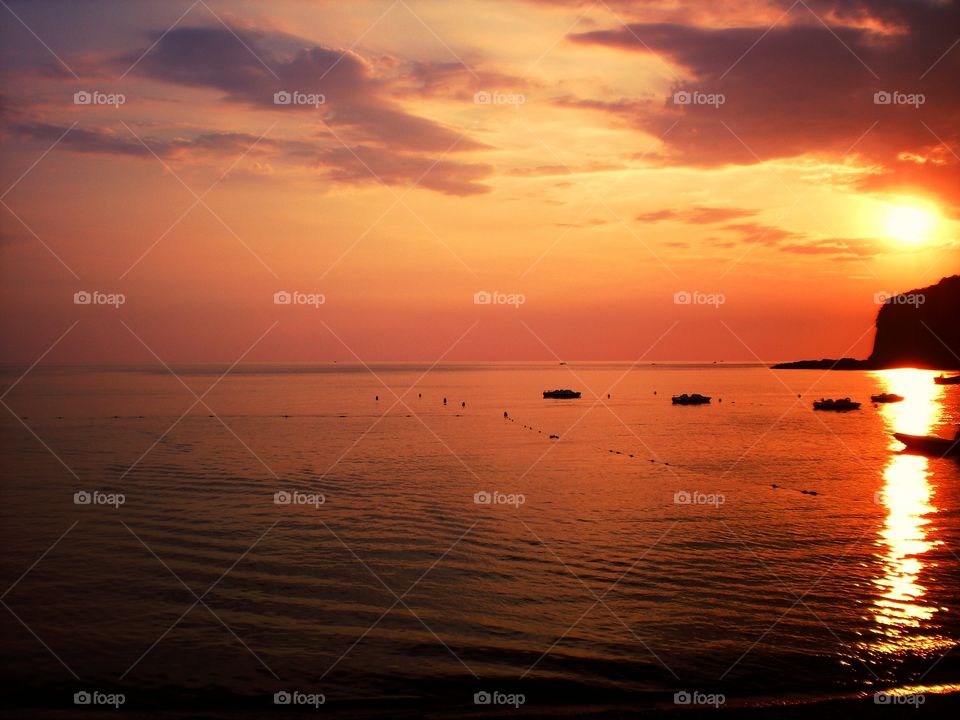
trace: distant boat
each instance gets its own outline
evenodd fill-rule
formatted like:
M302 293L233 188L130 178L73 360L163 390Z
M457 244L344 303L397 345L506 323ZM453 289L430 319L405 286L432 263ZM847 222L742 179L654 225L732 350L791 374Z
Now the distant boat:
M894 432L893 437L905 445L907 450L922 454L940 457L951 456L960 456L960 432L957 432L953 440L934 436L920 436Z
M860 409L861 403L852 401L849 397L838 399L823 399L813 402L813 408L816 410L841 411L840 412Z
M683 405L691 405L708 404L711 400L711 396L704 396L698 393L695 393L691 395L685 393L678 396L672 396L672 404Z
M581 397L581 392L568 389L558 389L550 391L544 391L542 396L546 399L577 399Z
M871 401L875 403L891 403L900 402L906 399L902 396L894 393L880 393L882 394L871 395Z
M934 378L934 382L941 385L960 384L960 375L950 376L949 377L942 374L939 376Z

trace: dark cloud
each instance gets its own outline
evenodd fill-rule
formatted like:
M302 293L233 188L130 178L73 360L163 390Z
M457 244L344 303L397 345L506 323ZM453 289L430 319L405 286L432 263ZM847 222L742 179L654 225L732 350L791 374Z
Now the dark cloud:
M303 154L314 147L308 143L295 141L264 138L245 133L200 133L191 138L166 139L138 134L140 139L125 128L118 129L88 128L77 126L67 132L69 126L30 121L10 124L7 129L20 137L33 139L51 143L62 137L59 146L76 153L105 154L143 158L157 156L165 158L183 154L187 155L208 154L212 155L229 154L240 155L248 151L251 156L280 153L294 155Z
M327 178L336 182L362 184L374 183L378 180L386 185L406 186L412 184L446 194L463 196L488 192L492 188L480 182L492 174L493 166L457 162L410 154L396 153L383 149L365 146L319 150L312 144L299 141L268 139L244 133L201 133L190 139L179 138L171 140L141 135L139 139L125 129L119 131L76 127L66 134L67 126L30 122L11 125L7 128L18 136L51 143L64 136L58 145L70 151L87 154L105 154L149 159L155 155L161 158L192 157L202 154L236 156L246 153L250 157L283 158L287 163L323 170ZM252 175L270 175L268 164L256 163L246 172Z
M414 155L403 155L368 146L356 146L351 148L336 148L320 153L316 166L327 170L330 178L336 181L354 184L371 184L379 182L388 185L408 186L412 184L446 194L462 196L480 194L490 191L490 187L479 182L493 173L492 165L458 163Z
M473 150L484 146L457 130L407 112L390 97L390 79L375 73L375 67L355 53L317 46L291 51L289 36L239 30L234 32L222 27L190 27L175 29L162 36L137 65L135 71L159 81L187 86L208 88L222 91L226 100L262 109L303 114L312 113L318 118L318 129L322 131L325 123L337 133L347 133L350 142L376 142L395 150L444 152ZM319 107L274 104L276 92L295 92L324 96L325 103ZM136 59L137 53L118 60L118 67Z
M860 179L863 190L937 193L960 211L960 163L955 154L960 134L960 100L955 79L960 75L960 51L949 51L960 25L960 6L955 2L915 2L911 0L862 1L808 2L820 20L800 3L772 30L769 25L712 27L673 23L639 23L570 35L571 42L647 54L654 51L672 65L683 79L676 80L669 96L657 104L634 98L612 102L564 99L563 103L602 113L663 139L670 152L665 162L700 167L755 163L780 158L811 156L837 161L846 153L874 171ZM674 105L672 92L682 90L723 94L723 105ZM881 91L924 94L922 106L874 104L874 94Z

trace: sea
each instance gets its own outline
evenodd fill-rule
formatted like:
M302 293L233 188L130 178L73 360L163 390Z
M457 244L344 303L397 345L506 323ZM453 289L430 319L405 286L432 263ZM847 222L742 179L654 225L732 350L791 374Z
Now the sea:
M893 432L953 437L960 423L960 386L937 385L932 371L908 369L869 372L789 371L736 363L569 363L325 364L3 367L2 433L2 663L6 713L18 717L108 717L261 717L280 710L347 717L614 716L687 707L762 708L862 697L875 704L923 704L960 686L960 461L904 453ZM813 400L848 396L863 405L846 413L813 411ZM683 392L709 395L709 405L675 406L670 397ZM578 389L580 399L542 399L543 390ZM871 394L899 393L903 402L874 405Z

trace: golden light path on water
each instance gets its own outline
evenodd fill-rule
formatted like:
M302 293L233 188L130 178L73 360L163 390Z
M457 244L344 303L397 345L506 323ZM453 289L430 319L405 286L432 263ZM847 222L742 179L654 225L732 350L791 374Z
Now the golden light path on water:
M939 462L920 455L901 454L902 444L891 436L890 448L893 452L883 474L885 482L877 500L887 512L879 540L884 548L884 575L875 581L881 593L874 602L878 634L883 639L872 648L887 653L933 650L947 643L947 639L927 635L916 630L925 626L939 609L924 602L926 589L920 582L921 573L930 564L923 557L941 542L929 537L930 517L938 511L930 481L930 462ZM941 419L940 387L933 382L934 372L914 369L896 369L878 372L883 392L895 393L906 397L902 402L880 405L882 416L890 431L919 435L930 435Z

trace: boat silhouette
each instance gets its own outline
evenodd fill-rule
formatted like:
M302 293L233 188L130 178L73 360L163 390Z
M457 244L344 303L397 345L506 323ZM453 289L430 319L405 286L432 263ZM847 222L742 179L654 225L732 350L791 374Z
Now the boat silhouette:
M813 408L816 410L836 411L841 412L859 409L862 403L853 401L848 397L837 399L822 399L813 402Z
M672 403L679 405L691 405L708 404L711 400L711 396L704 396L698 393L694 393L690 395L684 393L680 395L672 397Z
M903 433L893 433L893 437L906 446L905 452L912 452L920 454L941 457L951 456L960 457L960 431L958 431L953 440L936 436L922 436Z
M568 389L554 389L556 390L543 391L543 398L548 399L577 399L581 397L581 392Z

